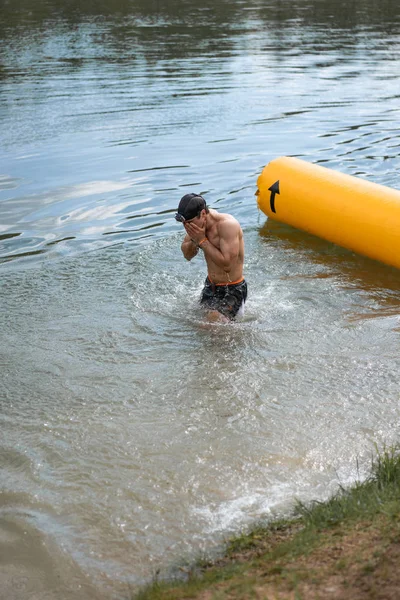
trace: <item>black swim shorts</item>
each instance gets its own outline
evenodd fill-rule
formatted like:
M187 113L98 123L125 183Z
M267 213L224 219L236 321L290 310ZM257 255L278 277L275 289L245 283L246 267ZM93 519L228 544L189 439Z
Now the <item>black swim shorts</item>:
M234 319L240 309L245 302L247 297L247 284L244 279L238 283L218 285L211 282L207 276L200 300L200 304L212 310L216 310L229 319Z

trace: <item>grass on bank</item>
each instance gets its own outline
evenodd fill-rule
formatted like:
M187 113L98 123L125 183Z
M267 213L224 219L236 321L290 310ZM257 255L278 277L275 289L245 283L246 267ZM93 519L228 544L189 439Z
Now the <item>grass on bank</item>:
M266 526L255 528L252 532L232 539L228 545L224 557L212 563L196 563L190 570L187 581L155 581L136 595L136 600L165 600L193 598L222 600L236 598L252 598L304 600L323 598L362 600L370 599L392 600L400 598L400 497L400 446L382 451L373 462L370 476L362 483L358 482L348 489L340 488L336 494L325 502L313 502L310 506L299 502L292 518L273 522Z

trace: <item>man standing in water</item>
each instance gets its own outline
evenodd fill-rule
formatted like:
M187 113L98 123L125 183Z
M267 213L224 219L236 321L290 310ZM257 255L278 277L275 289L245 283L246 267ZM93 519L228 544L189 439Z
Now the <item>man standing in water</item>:
M208 273L199 303L209 309L209 319L226 321L232 320L238 315L242 315L247 295L247 284L243 278L244 247L243 232L237 220L229 214L224 214L208 208L203 197L192 192L182 197L175 218L178 222L182 222L186 232L181 248L184 257L190 261L201 250L204 254L207 265Z

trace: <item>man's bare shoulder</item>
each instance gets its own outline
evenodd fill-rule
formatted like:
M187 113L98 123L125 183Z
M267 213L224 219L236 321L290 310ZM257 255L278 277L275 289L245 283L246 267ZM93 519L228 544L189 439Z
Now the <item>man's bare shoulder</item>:
M232 235L236 234L241 234L242 231L239 222L231 215L227 213L218 213L218 218L217 222L218 226L218 230L220 234L228 234Z

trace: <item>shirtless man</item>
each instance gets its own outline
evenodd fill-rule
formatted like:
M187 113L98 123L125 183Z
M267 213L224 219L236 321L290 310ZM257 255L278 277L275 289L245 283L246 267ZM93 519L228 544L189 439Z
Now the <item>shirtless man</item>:
M207 265L208 273L202 293L200 303L210 310L209 317L213 320L232 320L239 314L243 314L244 306L247 295L247 284L243 278L244 247L243 232L237 220L229 214L224 214L208 208L203 197L192 192L182 197L175 218L178 222L182 222L186 232L181 248L184 257L190 261L201 250L204 254Z

